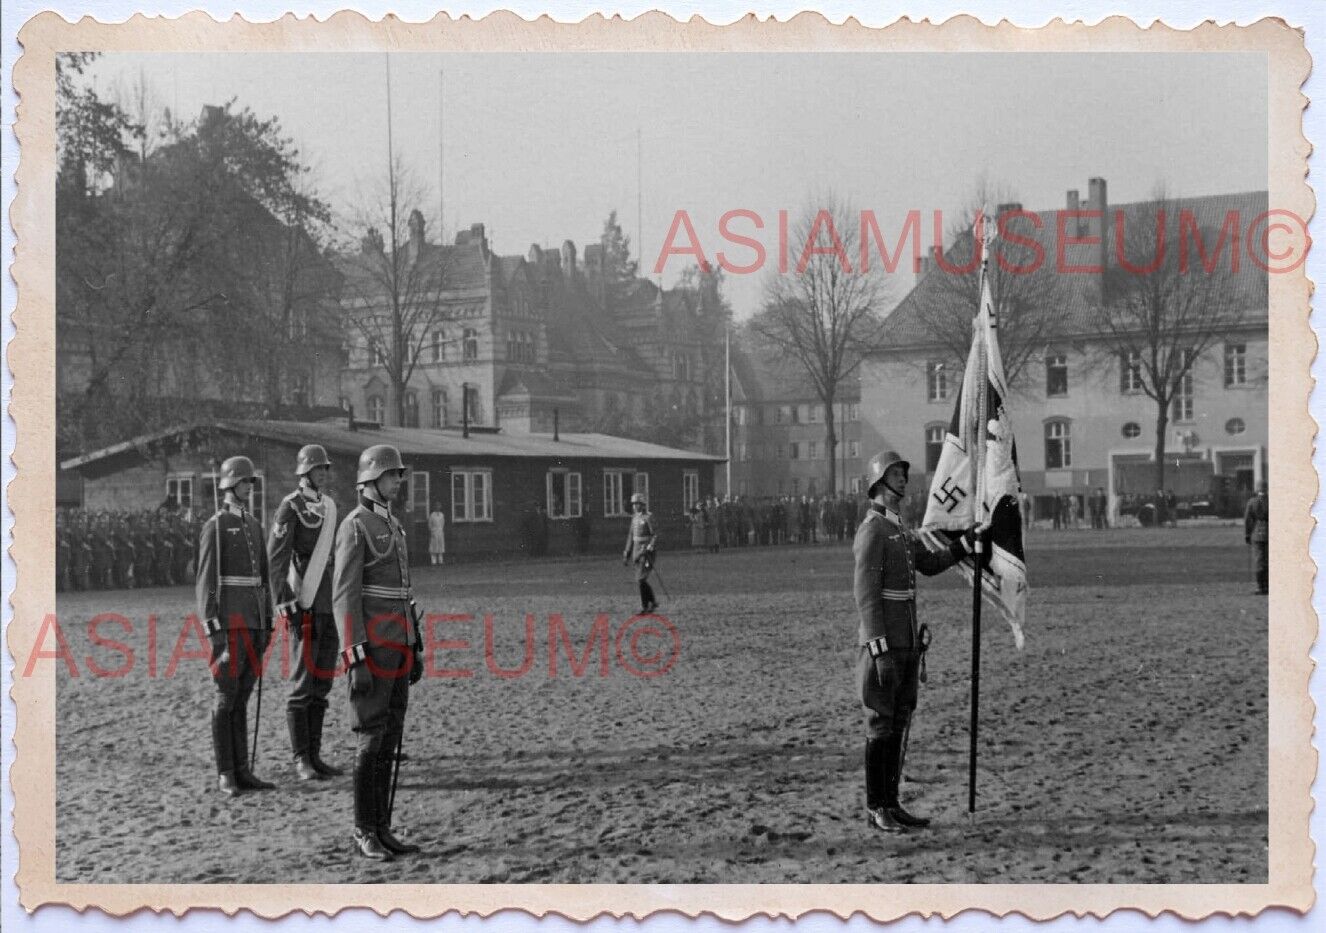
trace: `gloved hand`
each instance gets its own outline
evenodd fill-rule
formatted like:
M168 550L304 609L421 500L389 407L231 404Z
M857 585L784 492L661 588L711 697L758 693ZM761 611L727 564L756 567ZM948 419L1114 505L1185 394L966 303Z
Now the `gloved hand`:
M349 673L351 694L357 696L366 694L371 691L372 675L366 660L352 666Z
M887 652L882 655L874 658L874 662L877 679L881 687L886 689L892 680L896 681L896 669L895 664L896 652Z
M213 664L214 669L218 674L227 675L230 662L229 641L228 632L220 631L213 634L210 639L213 649L215 660Z
M413 652L411 668L409 676L409 682L412 687L421 681L424 675L424 658L422 652L417 646Z

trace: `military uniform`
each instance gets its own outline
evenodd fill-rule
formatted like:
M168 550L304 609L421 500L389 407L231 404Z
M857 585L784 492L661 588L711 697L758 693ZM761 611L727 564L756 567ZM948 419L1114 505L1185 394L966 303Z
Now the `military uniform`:
M232 777L240 790L261 785L248 768L247 704L260 675L259 668L268 643L271 625L269 570L260 523L250 512L231 501L203 525L200 535L196 585L197 608L212 646L211 660L215 690L212 714L212 736L218 774Z
M1269 503L1266 495L1260 491L1248 503L1245 510L1245 542L1252 547L1256 580L1259 594L1269 593Z
M268 558L297 655L291 691L287 701L287 723L297 772L302 779L333 776L342 772L323 763L320 756L323 723L337 663L339 640L332 601L336 502L304 481L300 487L283 499L277 509L268 546Z
M857 677L867 736L865 755L867 809L870 816L893 826L924 826L929 822L906 813L900 806L898 794L905 740L916 703L924 650L916 613L915 596L916 574L935 575L949 568L969 552L965 537L952 540L946 552L934 553L907 526L901 514L875 501L856 530L852 548L855 562L854 594L859 613ZM870 471L881 479L892 465L901 464L905 472L909 465L892 454L873 459ZM876 811L888 811L887 817L876 817Z
M636 579L640 593L642 612L649 612L656 608L658 604L648 580L653 568L657 538L654 529L652 515L645 509L633 513L623 556L623 562L633 562L636 569ZM633 506L638 503L644 505L644 498L639 494L634 494L631 501Z
M418 849L395 838L391 830L390 801L393 763L402 739L410 685L422 675L421 639L417 609L412 596L406 533L388 505L364 491L357 506L342 522L336 534L333 597L334 617L346 627L347 639L344 660L350 671L351 723L358 737L354 776L355 842L363 856L382 859ZM403 470L396 449L383 445L366 450L360 459L359 486L368 486L388 470ZM366 689L356 690L356 678L362 678L361 666L369 673Z

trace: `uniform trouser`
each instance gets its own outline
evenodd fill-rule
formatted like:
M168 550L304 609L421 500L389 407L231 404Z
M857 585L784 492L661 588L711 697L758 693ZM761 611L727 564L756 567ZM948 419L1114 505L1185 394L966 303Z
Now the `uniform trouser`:
M259 668L268 643L268 633L262 630L238 629L212 637L211 663L215 690L212 711L213 744L218 773L247 769L248 758L247 739L247 704L257 682Z
M299 610L300 621L292 634L295 662L292 677L292 688L287 701L287 709L294 710L325 709L338 664L339 638L334 615L330 613L317 613L307 610Z
M877 659L871 657L867 648L863 645L859 650L858 679L866 726L865 768L867 809L897 805L906 734L917 702L920 664L920 652L908 649L896 649Z
M373 674L369 690L362 694L351 693L352 726L358 737L354 773L354 816L356 828L367 831L391 825L387 808L391 788L392 768L403 733L409 690L408 648L404 646L382 646L369 644L367 661Z
M656 602L653 590L648 581L653 568L653 562L645 558L635 560L635 574L641 598L642 608L649 606Z
M1269 542L1265 541L1252 541L1253 561L1257 585L1260 591L1269 591Z

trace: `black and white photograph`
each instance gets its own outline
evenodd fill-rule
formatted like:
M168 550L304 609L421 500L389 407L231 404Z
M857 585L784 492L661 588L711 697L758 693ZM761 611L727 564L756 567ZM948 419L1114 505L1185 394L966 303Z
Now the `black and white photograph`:
M54 678L54 882L67 885L616 884L1272 885L1273 607L1291 572L1272 560L1283 511L1272 508L1287 414L1271 389L1275 280L1303 277L1307 221L1274 198L1276 113L1267 54L1191 51L381 51L58 50L54 56L54 326L51 604L14 672Z

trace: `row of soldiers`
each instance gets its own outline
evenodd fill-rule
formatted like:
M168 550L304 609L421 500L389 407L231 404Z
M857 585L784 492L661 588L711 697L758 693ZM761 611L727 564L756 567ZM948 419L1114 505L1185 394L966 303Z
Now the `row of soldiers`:
M200 521L188 511L160 509L128 513L69 510L56 512L56 586L58 590L118 589L176 585L192 581Z
M869 508L869 500L856 501L849 495L830 494L823 496L710 497L696 503L688 517L691 528L691 546L707 548L760 545L829 543L850 541ZM924 506L920 496L913 496L903 505L908 514Z

